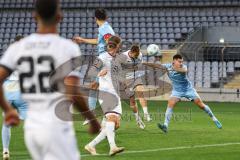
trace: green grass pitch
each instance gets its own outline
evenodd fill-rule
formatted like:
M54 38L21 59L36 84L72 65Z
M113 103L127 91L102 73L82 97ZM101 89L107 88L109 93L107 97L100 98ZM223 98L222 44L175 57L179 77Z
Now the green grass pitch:
M149 101L149 111L152 115L154 121L147 123L146 121L146 129L142 130L137 127L131 111L126 103L123 103L123 118L120 129L117 132L117 145L126 147L126 151L122 154L117 155L114 157L108 157L109 147L106 140L101 143L97 146L97 152L101 154L100 156L91 156L83 150L85 144L86 144L95 137L88 134L86 132L87 127L83 127L81 122L76 122L75 125L79 148L82 156L81 160L106 160L110 159L119 160L191 160L240 160L240 107L239 103L225 103L215 102L207 103L211 108L223 125L223 129L219 130L205 112L202 111L191 102L181 102L174 108L174 116L170 124L169 132L167 134L163 134L157 127L157 123L164 120L164 114L166 107L166 102L160 101ZM11 160L25 160L30 159L29 155L24 144L23 130L21 126L20 127L12 129L12 137L10 146Z

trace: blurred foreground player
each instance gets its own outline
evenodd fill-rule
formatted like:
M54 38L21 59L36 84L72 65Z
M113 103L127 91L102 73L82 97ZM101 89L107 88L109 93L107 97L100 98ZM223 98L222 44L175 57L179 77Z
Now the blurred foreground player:
M115 33L112 28L110 24L107 21L108 17L105 9L96 9L95 12L95 20L97 25L99 26L98 31L98 37L94 39L90 39L84 38L77 36L73 38L73 41L79 44L84 43L90 44L97 45L97 55L100 55L106 51L106 48L108 40L111 36L115 35ZM89 107L91 110L95 110L97 101L97 92L93 90L90 90L89 94L88 103ZM92 79L92 87L96 89L97 89L98 85L98 79ZM84 121L83 125L86 125L89 121L87 120L85 121Z
M20 86L23 97L29 103L29 108L25 122L24 132L26 145L31 155L34 160L80 160L80 155L78 150L72 122L61 120L56 114L58 108L66 105L58 105L62 102L70 102L65 106L70 108L69 103L73 103L86 118L91 119L90 124L90 133L98 133L100 126L93 114L89 111L87 106L77 87L80 80L76 75L79 74L73 72L69 75L59 75L60 77L54 82L56 85L61 84L63 94L54 90L50 87L49 80L50 73L54 73L53 71L58 68L61 64L81 55L80 50L78 46L71 41L60 37L57 32L57 26L62 18L60 7L59 0L36 0L35 9L35 18L37 22L37 32L11 45L4 54L0 62L0 104L5 114L5 121L7 125L19 125L19 119L18 115L11 105L5 100L2 87L2 83L13 71L17 69L19 73ZM66 68L70 68L73 66L66 66Z

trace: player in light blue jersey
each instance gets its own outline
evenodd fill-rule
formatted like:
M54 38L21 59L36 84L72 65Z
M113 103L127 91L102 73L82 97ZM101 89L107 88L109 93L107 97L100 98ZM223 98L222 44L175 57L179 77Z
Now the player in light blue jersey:
M107 42L109 38L113 35L115 35L115 33L110 25L107 21L107 14L105 10L103 9L97 9L95 12L95 19L98 26L99 26L98 31L98 37L94 39L88 39L80 37L74 37L73 39L76 43L80 44L81 43L85 43L90 44L97 45L97 54L99 55L105 52L106 50ZM88 104L90 109L93 110L96 108L97 98L97 93L93 91L90 91L88 100ZM96 80L94 79L92 84L93 88L97 89L98 85L98 80ZM88 121L85 121L84 124L87 124Z
M113 35L115 35L115 33L112 28L110 24L107 21L107 14L105 10L103 9L97 9L95 12L95 19L98 26L99 26L98 31L98 37L93 39L89 39L83 38L78 36L73 38L74 41L79 44L84 43L90 44L97 45L97 51L98 55L105 52L106 50L107 42L109 38Z
M169 100L168 101L168 106L165 115L165 120L164 124L158 124L158 126L162 131L166 133L167 132L169 123L173 113L173 109L177 102L179 102L181 98L186 98L193 101L199 108L205 111L212 119L218 128L221 129L222 127L221 123L218 120L214 115L209 106L203 103L203 102L200 97L196 91L193 87L187 76L187 69L186 65L183 64L183 59L181 55L177 54L173 56L173 62L168 64L164 64L160 65L160 64L156 65L155 68L159 68L167 70L168 76L172 82L173 90L172 88L172 93Z
M19 115L21 120L24 120L26 117L27 107L27 103L22 99L21 94L19 83L18 73L17 72L13 72L5 81L3 85L4 89L4 95L9 103L16 109ZM3 159L9 159L10 156L9 151L9 147L11 135L11 126L9 126L4 123L3 122L2 129L2 137L3 155ZM24 37L21 36L17 36L14 41L18 41Z

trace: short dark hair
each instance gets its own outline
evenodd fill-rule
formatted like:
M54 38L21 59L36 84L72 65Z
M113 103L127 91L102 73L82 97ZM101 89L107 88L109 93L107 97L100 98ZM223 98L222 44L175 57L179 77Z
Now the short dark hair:
M19 41L24 38L22 35L17 35L14 40L15 42L18 41Z
M184 58L179 54L175 54L173 57L173 60L182 59Z
M108 44L107 45L109 49L114 49L118 46L117 45L121 43L121 38L117 36L111 36L108 41Z
M107 18L107 14L105 10L100 8L98 9L96 9L95 12L95 18L97 18L99 20L106 20Z
M55 18L58 8L60 4L59 0L36 0L35 5L35 10L36 12L41 18L44 22L49 24L50 23L54 23Z
M135 53L139 53L140 51L140 46L137 44L133 44L131 47L130 51Z

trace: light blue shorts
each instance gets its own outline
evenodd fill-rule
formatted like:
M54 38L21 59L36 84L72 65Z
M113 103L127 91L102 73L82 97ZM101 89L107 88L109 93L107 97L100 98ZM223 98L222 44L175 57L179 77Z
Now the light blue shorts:
M10 100L9 103L16 109L19 114L21 120L25 120L26 119L26 115L28 106L26 102L22 99L19 99L15 100Z
M188 89L188 90L184 92L180 92L173 90L170 97L175 97L181 99L182 98L186 98L190 100L194 100L198 98L200 98L200 97L194 88L192 88Z

